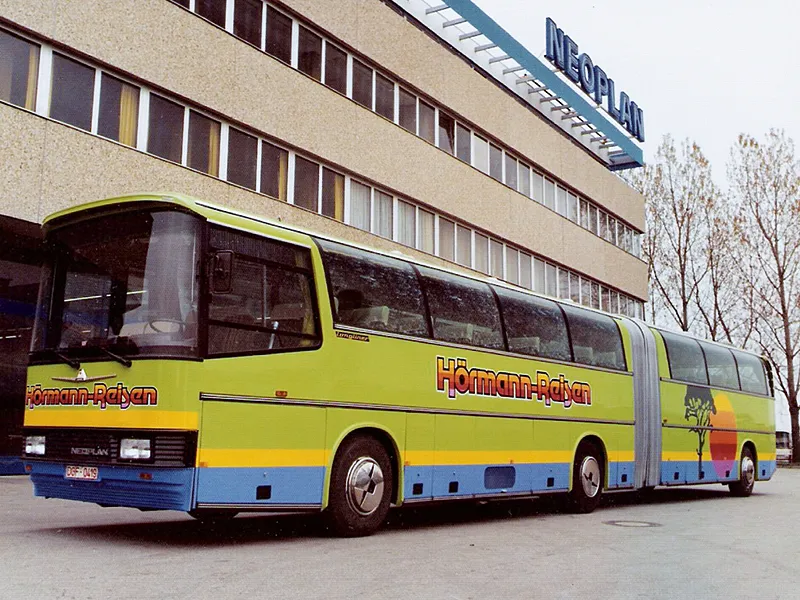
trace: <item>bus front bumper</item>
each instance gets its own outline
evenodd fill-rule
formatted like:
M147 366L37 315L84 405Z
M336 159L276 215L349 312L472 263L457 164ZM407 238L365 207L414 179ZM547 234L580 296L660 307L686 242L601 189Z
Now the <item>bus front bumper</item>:
M25 470L31 477L35 496L90 502L105 506L131 507L145 509L164 509L187 511L192 509L192 490L195 468L149 468L145 465L119 466L97 466L97 479L91 480L66 478L67 468L66 464L25 460Z

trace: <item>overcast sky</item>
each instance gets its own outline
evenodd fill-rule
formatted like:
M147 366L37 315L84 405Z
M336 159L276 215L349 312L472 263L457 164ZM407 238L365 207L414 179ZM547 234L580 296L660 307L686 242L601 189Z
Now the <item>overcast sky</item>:
M644 110L646 141L643 146L646 160L651 160L664 134L669 133L678 140L688 137L696 140L712 163L718 183L724 185L729 149L742 131L759 137L771 128L783 128L800 146L800 109L797 102L800 91L800 42L797 27L800 5L790 0L732 0L721 2L682 0L634 2L575 0L560 2L537 0L473 0L485 12L539 58L544 59L546 17L550 17L579 44L579 52L585 52L615 81L618 92L623 89Z

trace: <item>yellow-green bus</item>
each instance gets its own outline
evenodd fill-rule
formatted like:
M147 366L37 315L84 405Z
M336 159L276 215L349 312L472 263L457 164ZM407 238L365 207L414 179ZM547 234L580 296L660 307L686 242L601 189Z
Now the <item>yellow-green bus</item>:
M26 392L24 462L38 496L86 501L103 505L186 511L200 518L230 516L242 511L323 511L332 529L342 535L364 535L381 526L391 505L460 499L565 494L570 507L579 513L594 510L604 491L712 482L727 484L737 495L749 495L756 480L770 479L775 469L775 432L769 365L755 354L648 327L641 322L559 302L487 278L471 277L315 235L180 195L137 195L100 201L57 213L45 221L48 259L43 275Z

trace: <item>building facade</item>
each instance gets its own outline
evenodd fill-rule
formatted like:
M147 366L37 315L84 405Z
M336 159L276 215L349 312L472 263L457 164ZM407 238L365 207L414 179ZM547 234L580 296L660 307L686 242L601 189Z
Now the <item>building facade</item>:
M22 253L21 222L37 224L49 213L86 201L140 191L177 191L334 236L464 269L478 271L539 292L618 313L641 316L647 292L647 267L640 257L645 202L590 148L609 145L605 138L580 137L584 123L567 121L575 113L545 92L535 108L491 74L485 65L503 62L501 55L480 63L452 45L404 5L413 0L282 0L96 0L39 2L0 0L0 214L10 217L3 224L0 289L7 301L30 287L31 254ZM25 345L17 336L1 359L11 365ZM17 383L4 393L8 405L21 391ZM432 0L424 15L441 11ZM467 31L456 37L467 41L478 36Z

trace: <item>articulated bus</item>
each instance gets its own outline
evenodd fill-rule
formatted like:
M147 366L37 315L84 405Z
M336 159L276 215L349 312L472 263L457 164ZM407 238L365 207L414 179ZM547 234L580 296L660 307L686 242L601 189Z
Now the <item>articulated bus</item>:
M342 535L365 535L380 527L391 505L562 493L573 511L590 512L606 491L718 482L740 496L749 496L756 480L768 480L775 471L775 430L770 365L754 354L647 326L642 322L560 302L487 278L459 274L391 253L380 253L181 196L139 195L100 201L55 214L45 221L47 259L40 292L26 391L24 464L38 496L86 501L101 505L186 511L199 518L225 518L243 511L323 511L332 530Z

